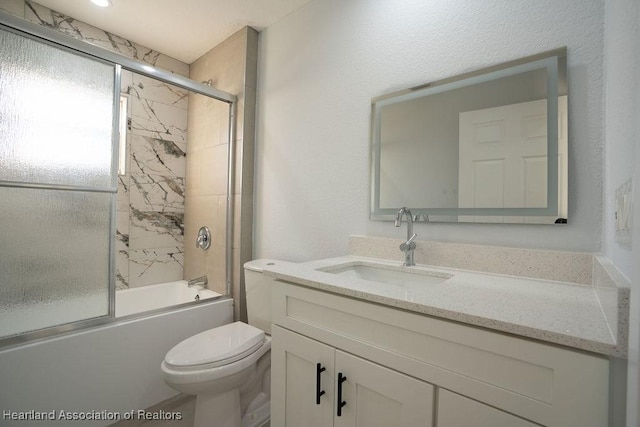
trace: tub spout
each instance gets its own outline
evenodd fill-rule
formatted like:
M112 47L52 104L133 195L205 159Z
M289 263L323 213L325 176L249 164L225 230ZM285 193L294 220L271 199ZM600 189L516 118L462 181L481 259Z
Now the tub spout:
M205 287L208 283L208 281L207 276L202 276L197 278L189 280L188 283L188 287L200 286Z

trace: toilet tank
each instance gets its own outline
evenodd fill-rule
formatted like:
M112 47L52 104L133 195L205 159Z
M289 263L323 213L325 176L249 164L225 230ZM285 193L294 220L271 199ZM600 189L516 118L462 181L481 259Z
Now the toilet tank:
M279 261L268 259L260 259L247 262L244 264L245 280L245 289L247 308L247 316L249 324L258 328L270 335L272 318L271 313L271 289L274 278L262 273L265 267L274 265Z

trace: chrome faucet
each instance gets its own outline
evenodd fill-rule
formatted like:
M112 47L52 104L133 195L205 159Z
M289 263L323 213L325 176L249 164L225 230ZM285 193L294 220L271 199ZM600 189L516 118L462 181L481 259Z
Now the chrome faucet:
M188 283L188 287L201 286L205 287L208 283L208 281L207 276L202 276L197 278L189 280Z
M413 217L409 209L402 207L398 212L394 223L395 227L400 227L403 217L406 217L407 225L407 238L406 242L400 245L400 250L405 253L405 259L404 266L415 266L414 257L414 250L417 246L413 240L417 237L417 234L413 233Z

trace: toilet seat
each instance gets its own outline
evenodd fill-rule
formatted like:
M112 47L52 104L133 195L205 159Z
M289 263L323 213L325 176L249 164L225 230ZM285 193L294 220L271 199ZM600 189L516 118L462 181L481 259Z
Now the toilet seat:
M265 341L265 333L259 329L242 322L236 322L199 333L181 342L175 346L166 354L164 362L167 367L173 370L185 371L209 369L231 364L252 354L262 347Z
M271 337L266 336L263 343L259 345L257 349L244 357L233 362L211 368L200 366L194 366L187 368L174 368L168 365L166 361L161 362L161 369L164 380L174 388L182 392L190 394L198 394L202 389L202 385L214 381L221 381L225 378L242 375L243 370L246 374L250 374L250 370L257 362L261 357L271 350Z

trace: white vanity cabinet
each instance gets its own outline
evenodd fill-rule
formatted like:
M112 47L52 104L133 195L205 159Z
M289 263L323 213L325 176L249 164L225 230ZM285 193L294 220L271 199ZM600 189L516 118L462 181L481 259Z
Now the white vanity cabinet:
M374 427L433 427L434 389L432 385L336 349L274 325L272 332L272 396L271 421L273 426Z
M275 281L273 290L272 393L272 426L357 426L510 427L604 427L608 425L609 363L605 357L444 320L282 281ZM342 384L342 400L347 402L338 418L337 412L338 374L348 377ZM324 393L316 405L317 385Z
M456 394L444 389L439 389L438 398L438 427L458 427L462 426L469 427L537 427L538 425L523 419Z

